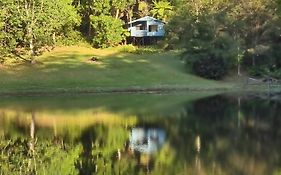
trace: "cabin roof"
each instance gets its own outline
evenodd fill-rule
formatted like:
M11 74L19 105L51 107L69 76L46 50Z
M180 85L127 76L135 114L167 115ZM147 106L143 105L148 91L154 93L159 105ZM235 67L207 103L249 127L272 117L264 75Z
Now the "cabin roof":
M132 21L127 24L131 24L138 21L155 21L160 23L164 23L164 22L155 18L149 16L145 16L145 17L140 18Z

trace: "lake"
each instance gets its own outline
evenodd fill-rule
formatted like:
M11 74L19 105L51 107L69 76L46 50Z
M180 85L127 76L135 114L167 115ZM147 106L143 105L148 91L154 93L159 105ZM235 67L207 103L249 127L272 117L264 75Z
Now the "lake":
M83 175L98 174L124 174L199 175L281 175L281 94L253 93L243 94L239 93L227 94L219 94L212 92L195 92L193 93L152 94L115 94L68 96L30 97L1 97L0 106L0 174L33 174L60 175L79 174Z

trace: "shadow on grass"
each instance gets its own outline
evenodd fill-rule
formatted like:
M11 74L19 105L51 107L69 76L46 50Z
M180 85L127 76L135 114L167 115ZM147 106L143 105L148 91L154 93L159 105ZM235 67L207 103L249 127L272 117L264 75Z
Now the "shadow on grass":
M37 63L33 64L26 63L22 64L18 64L10 68L4 69L7 74L23 74L31 72L29 71L34 71L46 73L54 73L59 72L65 70L81 70L81 71L97 69L106 69L130 66L144 66L151 62L146 58L140 58L140 56L131 54L123 54L103 56L92 54L80 54L77 50L76 52L60 54L56 55L49 56L41 60L39 56ZM91 61L91 57L96 57L98 61Z

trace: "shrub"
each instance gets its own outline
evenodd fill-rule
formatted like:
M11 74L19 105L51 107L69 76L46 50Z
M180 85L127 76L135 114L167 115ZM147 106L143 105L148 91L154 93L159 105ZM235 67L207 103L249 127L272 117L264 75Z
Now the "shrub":
M58 38L56 45L61 45L66 46L77 45L82 43L86 43L87 42L83 37L81 33L77 31L72 31L74 30L70 31L63 35Z
M208 57L200 58L196 60L193 64L193 70L197 75L210 79L215 79L217 80L222 78L227 72L227 66L223 58L222 58L211 56Z
M258 66L252 67L249 69L249 73L251 76L260 77L264 77L269 76L271 77L280 79L281 77L281 72L280 68L278 68L274 66L265 65L263 66Z
M217 79L215 80L222 79L228 72L228 71L234 64L236 53L234 49L232 40L227 36L219 36L211 40L207 40L207 41L199 39L193 41L188 43L186 47L186 51L181 55L184 57L188 70L191 68L194 73L202 77L210 79Z
M162 50L156 47L141 47L136 50L136 54L142 55L143 54L153 54L160 53Z
M135 53L137 49L136 47L131 44L127 44L129 45L124 45L119 47L118 49L120 52L127 53Z

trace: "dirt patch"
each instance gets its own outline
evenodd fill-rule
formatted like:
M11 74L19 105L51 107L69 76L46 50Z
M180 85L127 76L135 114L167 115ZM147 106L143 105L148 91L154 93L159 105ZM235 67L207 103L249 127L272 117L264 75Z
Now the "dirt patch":
M94 56L90 58L85 62L92 64L102 64L102 62L100 58L95 56Z

